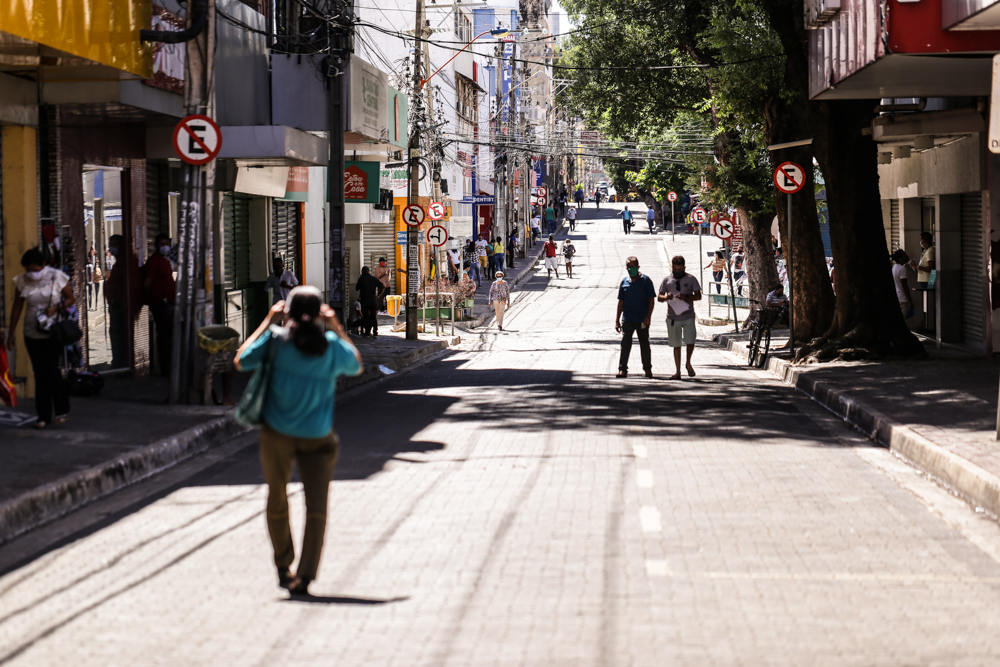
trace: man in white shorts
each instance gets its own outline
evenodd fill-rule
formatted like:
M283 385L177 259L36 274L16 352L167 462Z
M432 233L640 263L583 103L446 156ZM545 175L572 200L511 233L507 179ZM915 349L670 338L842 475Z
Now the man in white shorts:
M677 380L681 378L681 347L687 345L686 361L686 369L690 378L695 376L692 359L697 333L694 306L694 302L702 299L701 287L697 279L685 271L685 259L679 255L672 258L672 273L665 278L661 284L658 295L658 302L668 302L668 343L674 350L676 372L670 379Z
M551 277L552 271L555 271L556 278L558 278L558 266L557 253L558 247L554 240L554 234L549 234L547 242L544 247L545 262L545 266L548 271L548 276Z

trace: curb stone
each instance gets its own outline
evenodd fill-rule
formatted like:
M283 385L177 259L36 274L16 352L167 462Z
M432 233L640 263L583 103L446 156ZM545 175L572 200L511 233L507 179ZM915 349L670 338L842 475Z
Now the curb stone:
M0 544L41 525L71 512L92 501L152 475L211 448L218 439L226 439L245 431L235 422L233 409L224 416L196 426L154 443L27 492L0 504Z
M229 439L248 431L235 422L235 410L229 410L226 414L115 458L24 493L0 504L0 545L34 529L76 510L91 502L163 471L194 456L203 453ZM394 357L382 365L394 370L399 370L461 342L461 337L454 336ZM344 391L385 376L377 364L366 366L361 376L339 380L337 390Z
M810 378L808 371L793 366L788 360L769 356L767 362L767 370L781 381L803 393L875 442L883 446L938 480L978 508L982 508L996 516L1000 516L1000 477L959 456L868 405L851 397L848 392L833 387L827 383ZM713 340L725 350L745 354L745 336L729 333L714 335Z

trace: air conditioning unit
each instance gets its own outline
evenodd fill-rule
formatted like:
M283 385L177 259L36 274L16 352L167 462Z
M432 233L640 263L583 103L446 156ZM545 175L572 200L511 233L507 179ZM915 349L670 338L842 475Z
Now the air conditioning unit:
M805 20L805 27L808 29L819 29L831 21L839 12L841 8L842 0L804 0Z

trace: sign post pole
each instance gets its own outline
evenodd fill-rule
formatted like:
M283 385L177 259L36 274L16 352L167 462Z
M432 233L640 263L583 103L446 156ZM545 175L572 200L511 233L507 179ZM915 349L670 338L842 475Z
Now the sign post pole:
M675 241L675 228L674 207L674 202L675 201L671 200L671 241Z
M793 289L793 265L791 252L792 242L792 193L787 193L787 214L788 246L785 256L786 260L789 284L789 294ZM791 357L794 361L795 353L794 316L794 307L790 299L789 301L789 341Z
M794 288L792 252L793 223L792 214L792 195L802 189L805 184L805 173L802 167L792 162L782 162L774 171L774 182L779 191L787 194L787 211L786 216L787 242L783 243L787 275L789 283L789 345L791 354L794 360L795 348L794 321L794 305L791 301L792 293Z
M441 322L440 309L441 311L440 290L440 249L436 247L435 252L435 305L436 314L435 335L440 337Z

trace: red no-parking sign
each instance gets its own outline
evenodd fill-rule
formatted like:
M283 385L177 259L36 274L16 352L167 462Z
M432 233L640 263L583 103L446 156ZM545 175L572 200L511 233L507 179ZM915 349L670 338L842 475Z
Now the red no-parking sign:
M173 133L173 145L178 156L184 161L193 165L204 165L216 158L222 148L222 135L220 127L211 118L198 114L185 117L177 125Z
M677 193L673 191L670 191L667 196L668 201L673 202L675 202L678 198Z
M805 175L802 167L797 164L790 162L784 162L777 167L774 173L774 182L777 188L782 192L786 194L793 194L801 190L805 183Z
M424 208L416 204L411 204L403 210L402 216L405 223L410 226L418 226L424 222L426 215Z

